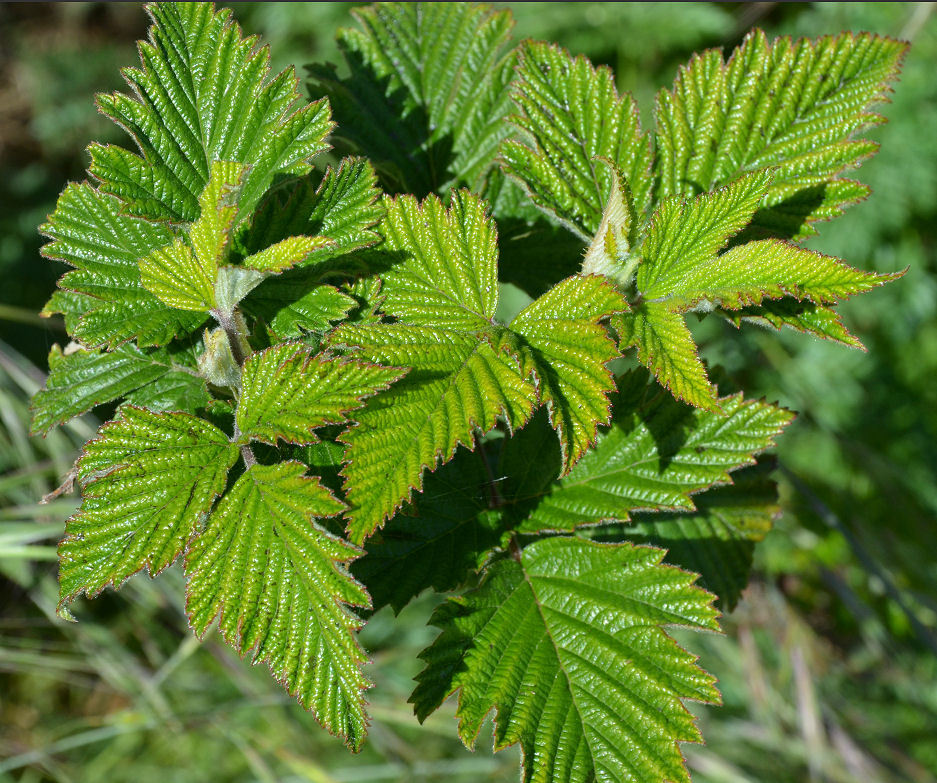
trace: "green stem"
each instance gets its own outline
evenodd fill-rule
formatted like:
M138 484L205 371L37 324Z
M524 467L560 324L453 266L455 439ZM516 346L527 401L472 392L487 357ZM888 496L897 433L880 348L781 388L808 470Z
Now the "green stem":
M216 310L210 311L226 334L232 356L240 369L244 364L250 352L250 347L245 334L240 330L239 325L244 322L235 309L231 314ZM239 447L241 455L247 469L258 462L249 444L244 444ZM236 422L234 428L234 439L239 441L241 434Z

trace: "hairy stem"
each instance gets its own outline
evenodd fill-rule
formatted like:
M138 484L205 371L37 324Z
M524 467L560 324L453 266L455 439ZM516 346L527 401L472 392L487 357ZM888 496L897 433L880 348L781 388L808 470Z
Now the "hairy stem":
M224 331L228 341L232 356L239 367L242 367L250 351L249 345L246 334L239 328L244 322L236 310L229 314L218 310L211 310L212 314ZM242 444L239 449L247 469L258 462L249 444ZM234 439L239 440L241 434L235 422L234 429Z

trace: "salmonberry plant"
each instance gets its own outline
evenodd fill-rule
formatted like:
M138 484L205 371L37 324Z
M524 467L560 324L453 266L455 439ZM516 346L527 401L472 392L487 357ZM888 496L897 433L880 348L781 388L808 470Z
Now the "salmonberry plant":
M672 626L718 632L717 616L735 605L747 581L753 548L779 509L766 451L793 415L765 401L720 394L699 357L687 315L782 327L860 347L831 306L890 280L801 247L816 225L869 195L865 185L843 176L877 149L855 134L884 120L869 107L886 99L906 46L868 34L770 42L757 30L725 61L718 50L695 56L657 98L653 131L642 130L633 98L617 93L612 73L549 43L511 41L511 15L468 4L380 5L355 12L358 28L338 33L344 65L310 67L311 104L303 101L292 69L270 77L267 51L209 4L160 4L148 8L154 22L136 67L123 71L132 92L98 96L99 110L129 132L138 150L91 144L90 181L67 186L45 226L45 256L71 265L44 312L63 314L73 342L51 352L48 384L34 399L34 428L39 434L101 404L117 402L116 414L85 447L72 475L84 498L59 548L62 615L81 592L93 596L144 569L154 576L182 557L189 624L200 638L215 622L227 643L271 672L329 730L358 750L367 732L365 654L355 635L369 613L389 604L396 612L424 590L455 591L432 615L440 635L427 650L412 701L421 720L458 690L458 733L471 746L487 713L496 711L495 747L521 743L526 781L688 781L679 743L701 739L685 701L719 702L714 680L666 632ZM508 282L530 302L515 314L498 301Z

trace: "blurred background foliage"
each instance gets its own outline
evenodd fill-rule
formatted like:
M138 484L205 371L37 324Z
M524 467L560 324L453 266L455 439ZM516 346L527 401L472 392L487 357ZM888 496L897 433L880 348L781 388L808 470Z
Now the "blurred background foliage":
M757 568L744 602L725 622L726 635L687 639L719 679L726 706L698 710L707 746L684 746L696 782L937 781L937 283L937 14L930 3L622 3L513 3L517 37L550 39L615 69L620 87L635 92L649 123L654 92L671 81L677 65L702 46L732 48L753 25L775 35L815 36L847 30L868 30L913 42L893 103L883 109L890 123L872 132L883 150L857 174L874 188L873 197L822 229L810 245L872 270L910 269L903 280L844 306L846 320L869 348L868 355L796 335L733 328L710 317L695 327L708 361L749 392L777 400L801 413L779 448L784 515L756 554ZM451 706L420 727L405 704L418 663L414 656L434 635L424 624L435 600L427 595L395 619L384 609L367 625L364 642L373 655L373 728L365 752L351 757L261 671L250 668L213 638L201 645L189 635L181 608L181 576L174 569L157 581L136 577L123 590L75 607L79 625L56 621L54 544L75 501L64 497L42 507L36 500L55 486L97 423L87 415L43 440L28 437L28 398L42 381L48 347L65 337L60 324L36 317L62 269L39 258L37 229L67 179L83 179L88 140L117 141L121 132L96 114L91 96L120 86L119 67L135 62L134 40L145 35L146 19L139 5L102 3L0 4L0 767L0 781L509 781L517 779L517 752L490 754L490 733L471 755L456 741ZM333 30L349 21L350 4L233 3L240 24L270 44L275 67L336 59Z

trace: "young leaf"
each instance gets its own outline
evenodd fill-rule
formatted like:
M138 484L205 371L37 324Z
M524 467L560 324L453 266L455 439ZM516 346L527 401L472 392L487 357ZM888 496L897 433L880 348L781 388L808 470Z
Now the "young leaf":
M659 197L681 194L695 195L729 182L748 170L771 166L774 174L752 228L761 235L797 239L816 233L810 223L839 215L847 205L867 196L867 187L839 177L846 168L856 166L875 151L878 145L854 137L859 131L884 119L868 109L886 99L908 45L901 42L869 34L844 33L811 41L782 38L770 44L761 30L752 31L726 64L716 49L696 56L680 72L671 91L661 90L656 103Z
M193 630L202 638L216 616L224 639L242 654L250 653L253 661L265 661L282 684L331 732L342 736L355 751L363 742L367 725L362 691L370 685L360 670L366 658L353 633L362 625L348 607L369 607L367 592L345 571L345 564L361 552L325 531L314 519L339 515L345 506L314 478L304 476L305 466L295 461L272 465L251 465L219 503L199 537L192 543L186 557L187 611Z
M312 444L319 441L313 430L329 424L342 424L346 422L345 414L362 406L365 399L386 388L403 374L399 369L379 367L350 360L312 354L310 349L300 344L287 342L249 356L242 368L241 391L236 418L237 427L243 442L254 439L276 445L278 439L297 444Z
M55 304L56 310L79 319L71 335L88 347L106 346L111 348L134 338L140 346L167 344L175 337L193 331L204 319L203 315L183 312L167 306L141 285L138 260L173 241L173 235L168 228L121 214L121 202L85 184L70 184L63 192L49 221L39 229L52 240L41 251L48 258L63 261L76 268L59 279L59 287L85 298L59 297Z
M519 114L511 118L527 136L527 143L511 140L503 142L501 152L505 171L520 182L538 206L589 243L598 230L613 182L613 169L620 171L631 191L636 211L642 216L649 206L651 191L651 147L647 134L641 132L636 104L630 95L618 96L612 71L604 67L594 68L584 56L574 57L557 46L526 41L519 47L520 58L514 96ZM611 169L597 158L603 158L612 164Z
M351 254L378 242L381 236L373 229L383 216L373 170L366 160L345 158L337 169L329 168L319 183L308 177L286 189L274 191L260 206L251 224L234 243L244 255L257 254L283 236L298 235L327 239L325 243L313 250L299 265L303 268L290 270L279 276L267 278L243 303L244 311L267 323L274 334L281 338L296 337L304 331L325 331L331 328L331 322L342 320L355 305L355 300L327 283L329 275L354 267Z
M430 196L420 205L411 196L387 200L387 215L381 229L386 241L381 249L400 260L383 275L383 310L398 320L393 324L342 325L333 333L332 344L354 351L359 358L387 365L413 367L406 378L369 403L356 417L358 425L342 436L348 447L345 475L350 505L349 530L353 541L360 542L397 509L413 490L422 488L422 471L450 460L459 444L471 444L476 430L488 431L502 415L511 427L521 426L528 419L537 399L536 387L519 373L519 358L492 347L498 333L493 320L498 300L495 230L480 199L462 190L454 193L452 206L447 212L438 197Z
M238 450L219 429L202 419L183 413L157 413L127 405L114 421L105 424L87 445L78 464L78 480L83 496L82 507L66 522L66 535L59 547L60 610L83 591L93 597L109 584L116 587L145 566L153 576L169 566L181 552L225 486L227 473L238 457Z
M749 580L754 547L770 530L774 519L780 512L777 495L777 484L768 477L774 466L771 460L761 460L758 465L741 469L732 476L733 484L703 493L696 499L697 509L695 513L658 514L636 514L630 526L615 525L603 526L588 531L590 538L602 541L619 541L626 539L634 543L659 546L667 550L666 562L700 574L699 585L719 596L715 604L726 611L733 610Z
M219 268L226 255L230 233L238 212L237 201L245 169L240 163L226 161L214 161L211 166L208 182L199 197L200 215L192 224L189 231L189 246L179 237L172 244L157 250L139 262L142 284L163 302L174 308L206 313L217 305L215 290Z
M204 382L188 365L176 363L172 355L163 348L145 352L132 345L123 345L111 352L98 353L80 349L64 353L56 344L48 356L50 370L46 386L35 395L32 402L33 418L31 431L35 434L46 434L55 426L104 403L128 397L139 406L144 398L149 409L193 411L209 402L209 396Z
M527 307L512 322L511 329L524 340L521 354L526 367L536 376L541 402L547 407L551 424L558 432L563 451L563 468L566 473L595 441L597 427L608 423L610 412L608 394L615 389L614 379L606 364L618 355L615 345L599 321L628 308L627 301L605 278L597 276L574 276L560 283Z
M631 373L622 380L611 428L600 436L595 448L586 453L568 475L546 487L542 497L515 497L522 510L537 502L517 530L530 533L548 530L570 531L579 526L613 520L627 521L632 510L693 510L695 506L691 495L715 484L731 482L729 472L754 462L754 455L774 445L775 439L792 419L792 413L761 401L745 401L740 394L720 399L721 414L688 407L646 385L647 376L643 371ZM524 459L523 455L512 457L515 464Z
M720 253L726 242L750 220L770 183L768 172L746 174L728 186L686 201L676 198L665 200L655 212L640 250L642 258L636 277L638 307L614 321L622 346L637 345L638 357L675 396L699 407L716 410L715 395L696 353L695 345L681 314L696 308L708 311L716 306L732 310L760 304L763 300L792 297L821 305L833 303L886 282L900 275L881 275L854 269L838 260L775 239L742 243Z
M381 3L352 12L363 29L339 31L338 46L352 74L340 80L333 66L316 66L310 71L316 86L327 93L339 124L338 138L375 162L385 187L392 192L409 192L421 197L433 191L442 193L462 184L481 192L501 140L508 134L504 118L511 106L507 86L513 76L514 54L506 50L512 24L510 13L467 3Z
M435 643L420 655L428 664L411 699L421 720L451 692L461 688L457 711L460 737L471 747L486 715L496 709L495 749L520 742L524 756L524 779L555 783L596 780L636 783L660 780L690 782L677 742L701 741L694 719L682 703L683 698L718 704L720 698L713 679L695 664L695 657L681 649L662 629L669 624L718 631L712 595L693 585L695 575L661 564L664 550L627 544L604 545L573 538L553 538L532 543L516 558L501 559L490 567L483 585L439 607L431 622L443 629Z
M324 99L297 109L300 99L292 67L269 80L269 55L267 47L256 49L256 37L243 38L228 9L216 12L209 3L152 3L146 7L153 20L149 41L139 43L142 68L128 68L122 71L135 96L118 93L97 96L101 112L132 134L143 158L119 147L91 145L91 172L100 182L101 190L121 197L127 213L156 220L191 222L199 217L198 198L209 179L211 163L218 160L239 161L247 167L239 200L243 214L249 214L277 175L302 175L309 170L308 160L329 146L324 141L331 129L328 104Z
M496 547L505 528L503 512L490 508L499 498L491 492L498 492L497 486L492 487L483 468L484 455L461 450L453 460L425 478L423 491L415 497L410 505L391 518L382 529L368 540L366 554L352 564L352 572L369 590L375 611L389 603L397 613L412 599L429 587L441 592L457 588L476 570L481 567L491 550Z

